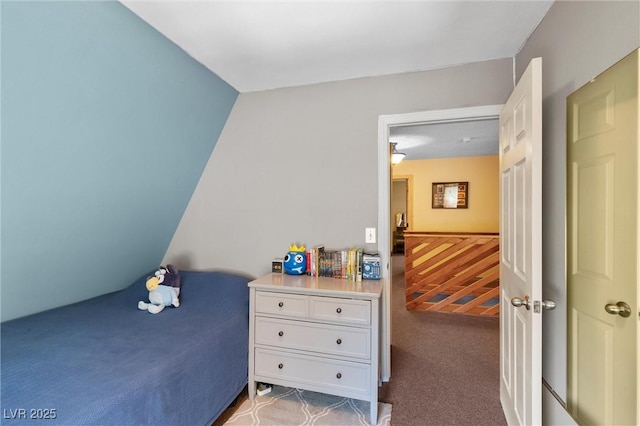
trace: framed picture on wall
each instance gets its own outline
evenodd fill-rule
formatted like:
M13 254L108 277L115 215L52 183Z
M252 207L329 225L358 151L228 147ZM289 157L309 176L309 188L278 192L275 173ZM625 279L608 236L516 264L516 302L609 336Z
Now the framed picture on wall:
M432 185L432 209L453 209L468 208L469 186L469 182L434 182Z

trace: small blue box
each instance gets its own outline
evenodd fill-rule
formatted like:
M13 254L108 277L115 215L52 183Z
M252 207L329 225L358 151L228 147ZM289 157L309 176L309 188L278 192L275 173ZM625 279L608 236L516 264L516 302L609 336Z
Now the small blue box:
M379 280L381 277L380 260L380 256L376 255L363 255L363 262L362 273L363 279L372 280Z

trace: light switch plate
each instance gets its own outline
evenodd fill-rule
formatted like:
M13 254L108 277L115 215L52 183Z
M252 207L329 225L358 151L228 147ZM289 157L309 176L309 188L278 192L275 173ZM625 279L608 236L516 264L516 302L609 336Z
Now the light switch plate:
M376 229L375 227L373 228L365 228L365 243L376 243Z

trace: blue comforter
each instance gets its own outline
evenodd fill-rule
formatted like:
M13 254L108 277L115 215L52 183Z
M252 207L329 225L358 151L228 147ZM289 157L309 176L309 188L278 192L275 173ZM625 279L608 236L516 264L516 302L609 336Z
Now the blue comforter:
M197 272L181 271L182 284L180 308L169 307L156 315L136 309L139 300L149 301L143 277L124 290L1 324L1 386L2 424L37 423L121 425L145 424L198 425L211 424L247 384L248 356L248 278L220 272Z

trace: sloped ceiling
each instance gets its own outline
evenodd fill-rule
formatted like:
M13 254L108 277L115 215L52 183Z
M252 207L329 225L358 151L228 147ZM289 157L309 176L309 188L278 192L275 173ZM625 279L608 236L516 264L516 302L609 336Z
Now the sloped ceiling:
M259 0L243 1L202 0L198 1L160 0L120 0L124 5L240 92L247 92L372 76L419 71L493 59L514 57L549 9L554 1L454 1L284 1L279 2Z
M305 1L234 1L120 0L124 5L240 92L249 92L357 78L420 71L494 59L515 57L552 5L554 1L456 1ZM392 139L408 159L437 158L456 156L489 155L497 153L497 122L470 122L408 127L392 129Z

